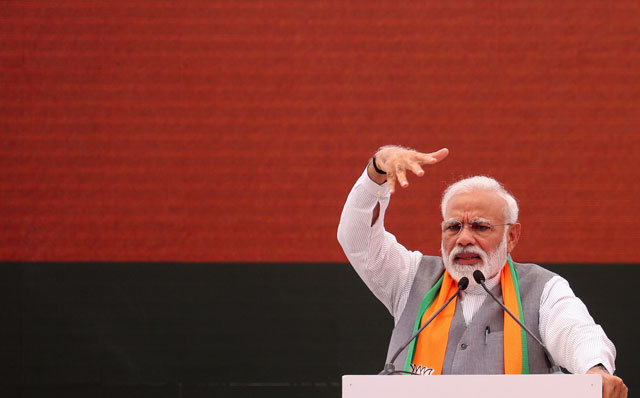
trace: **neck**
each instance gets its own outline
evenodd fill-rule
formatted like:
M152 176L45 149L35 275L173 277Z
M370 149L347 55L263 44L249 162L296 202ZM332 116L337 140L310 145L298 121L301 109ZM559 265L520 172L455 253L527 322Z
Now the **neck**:
M482 286L478 284L473 281L466 290L460 292L463 298L466 294L476 295L487 295L486 291L482 287ZM497 274L490 278L486 280L485 284L490 291L492 289L500 283L500 271Z

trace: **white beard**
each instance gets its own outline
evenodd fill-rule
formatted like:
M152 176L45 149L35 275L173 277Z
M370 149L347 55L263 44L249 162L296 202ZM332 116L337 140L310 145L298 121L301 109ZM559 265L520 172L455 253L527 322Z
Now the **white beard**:
M441 250L444 266L454 280L458 281L463 277L467 277L471 283L476 283L472 275L475 270L479 270L484 274L486 279L490 279L499 273L507 260L507 235L506 230L501 243L498 248L488 255L485 251L476 246L467 246L465 247L457 246L449 253L445 252L443 244L441 244ZM481 260L479 264L471 265L459 264L455 262L455 257L461 253L471 253L479 255Z

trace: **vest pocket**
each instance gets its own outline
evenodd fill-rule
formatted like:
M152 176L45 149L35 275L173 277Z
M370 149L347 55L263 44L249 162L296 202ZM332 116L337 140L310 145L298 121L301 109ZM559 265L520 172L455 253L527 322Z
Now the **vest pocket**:
M486 339L482 342L483 350L483 364L480 368L484 369L484 374L504 374L504 352L503 348L504 342L504 331L496 331L486 334Z

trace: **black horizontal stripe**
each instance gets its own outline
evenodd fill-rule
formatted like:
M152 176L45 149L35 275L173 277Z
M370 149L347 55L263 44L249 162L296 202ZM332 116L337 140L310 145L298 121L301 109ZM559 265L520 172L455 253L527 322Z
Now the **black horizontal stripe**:
M110 391L163 391L169 396L177 396L178 392L199 391L223 395L246 390L283 396L295 396L303 391L311 396L338 396L341 374L377 374L383 363L393 321L385 309L371 294L348 264L340 263L47 263L3 262L0 266L0 312L3 326L0 331L4 361L0 362L0 385L29 392ZM635 282L640 280L640 264L547 264L548 268L565 277L616 345L618 373L632 389L635 385L634 375L639 369L634 360L640 353L625 316L633 319L639 299Z

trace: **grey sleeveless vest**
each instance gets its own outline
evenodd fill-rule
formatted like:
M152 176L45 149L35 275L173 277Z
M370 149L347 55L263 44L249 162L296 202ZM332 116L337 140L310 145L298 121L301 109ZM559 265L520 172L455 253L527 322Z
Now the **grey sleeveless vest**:
M503 341L504 310L488 296L474 316L470 325L466 327L462 309L458 299L450 330L443 368L443 374L504 374ZM441 257L423 256L409 294L408 301L392 334L386 361L411 337L421 302L424 296L436 283L444 271L444 266ZM518 273L522 306L526 325L539 339L539 311L541 294L547 281L552 278L555 274L535 264L513 263ZM530 373L549 373L549 365L543 350L535 340L527 336ZM406 348L395 361L395 369L403 369L407 354ZM502 302L502 296L500 283L492 291Z

